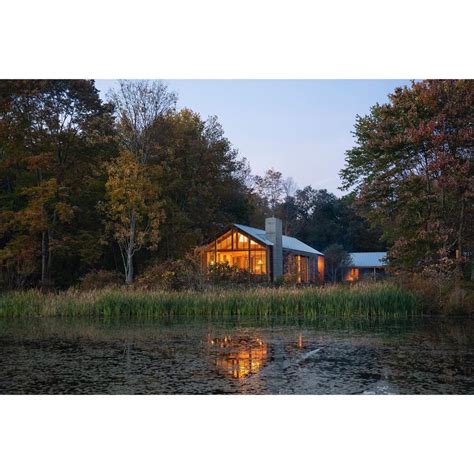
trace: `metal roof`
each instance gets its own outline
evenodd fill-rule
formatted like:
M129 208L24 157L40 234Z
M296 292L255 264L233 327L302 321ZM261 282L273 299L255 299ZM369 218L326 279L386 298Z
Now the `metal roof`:
M323 256L323 253L320 252L311 247L295 238L284 235L282 237L282 246L284 250L288 250L303 253L315 255L319 255ZM234 226L240 229L253 237L257 240L266 245L272 246L273 244L266 236L265 230L251 227L239 224L234 224Z
M388 264L383 260L386 256L388 252L357 252L355 253L349 253L352 259L352 263L351 267L382 267Z
M262 243L266 245L274 245L271 241L266 238L266 235L265 230L255 228L243 225L238 224L234 224L234 226L240 229L253 237L258 240Z

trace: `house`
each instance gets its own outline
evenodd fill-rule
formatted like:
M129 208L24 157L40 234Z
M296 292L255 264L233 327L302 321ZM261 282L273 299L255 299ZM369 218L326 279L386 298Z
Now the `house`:
M385 267L387 264L385 260L387 253L385 252L358 252L350 254L353 263L348 267L343 280L350 282L359 280L361 278L369 276L376 278L385 275Z
M259 229L238 224L233 224L209 244L201 248L202 264L206 268L212 265L225 263L242 270L246 270L253 274L261 277L262 281L276 281L284 275L294 275L296 281L300 283L324 282L324 255L318 251L295 238L282 234L282 221L274 217L265 219L265 229Z

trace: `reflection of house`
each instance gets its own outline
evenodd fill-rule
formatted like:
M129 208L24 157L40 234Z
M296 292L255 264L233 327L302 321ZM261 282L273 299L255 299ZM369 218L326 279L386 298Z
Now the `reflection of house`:
M386 263L384 260L387 254L386 252L357 252L355 253L350 253L352 264L347 270L344 279L346 281L356 281L367 276L376 277L384 276Z
M224 374L233 378L243 378L256 373L263 367L267 359L267 344L263 342L260 338L241 338L235 341L231 337L209 339L209 344L222 351L216 358L215 364Z
M285 274L293 274L298 282L303 283L324 281L324 255L320 252L307 245L295 238L282 235L282 221L276 218L267 218L265 222L265 230L250 227L238 224L233 225L216 239L202 249L202 262L204 266L226 263L241 270L246 270L253 274L262 276L262 280L274 281Z

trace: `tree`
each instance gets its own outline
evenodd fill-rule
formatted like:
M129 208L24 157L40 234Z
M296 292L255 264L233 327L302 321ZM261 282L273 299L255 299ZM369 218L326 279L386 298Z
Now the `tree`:
M343 271L347 268L352 264L352 259L349 253L347 253L341 245L337 244L332 244L324 250L325 260L325 265L327 277L329 281L336 282L338 278L338 273L341 280L343 279Z
M119 91L113 91L109 96L115 107L117 118L117 128L121 145L128 153L123 154L120 163L123 167L123 179L125 179L126 165L130 167L130 172L136 173L137 178L146 175L146 168L152 156L158 154L159 146L156 140L156 127L159 118L174 111L177 98L173 92L169 92L167 86L160 81L119 81ZM142 246L142 241L147 240L143 234L140 238L136 233L139 216L143 213L143 209L138 208L135 211L127 208L125 214L118 212L112 212L109 217L118 217L117 226L122 229L116 234L118 242L122 242L121 249L126 252L125 260L126 264L126 283L132 283L134 274L133 265L133 256ZM140 199L131 201L138 206L145 202ZM125 233L123 227L127 221L130 229ZM137 160L136 165L132 165L131 160ZM128 235L125 245L124 234Z
M97 241L100 230L94 205L89 205L99 191L97 170L101 161L109 158L115 151L112 143L113 123L110 106L102 103L92 81L80 80L39 80L25 81L0 81L0 235L0 256L7 268L17 272L20 281L25 281L27 268L32 276L36 273L39 260L41 286L46 287L52 279L66 283L76 270L96 259L89 251L90 241Z
M352 206L352 200L346 196L339 198L325 190L315 190L310 185L297 190L294 196L287 197L280 207L283 211L278 213L288 218L287 226L290 234L295 236L317 249L322 249L336 242L351 251L372 251L383 250L383 246L380 242L380 234L377 229L371 229L366 220L356 214Z
M140 164L145 165L157 150L157 145L154 135L155 131L154 126L158 118L174 111L176 105L177 97L175 93L168 90L168 86L160 81L141 81L119 81L119 89L113 91L109 94L110 100L114 104L118 122L117 127L122 146L136 157Z
M292 186L291 183L284 183L282 173L270 167L263 176L255 176L255 186L257 191L264 199L273 215L275 214L278 204L281 204L285 190L285 184Z
M151 181L144 172L144 165L139 163L135 156L127 151L122 151L118 157L107 166L108 178L106 184L106 201L101 207L108 218L108 229L120 248L124 270L126 284L133 283L134 273L133 258L136 252L144 246L155 249L159 239L158 230L163 216L163 212L156 198L156 192Z
M162 200L163 209L166 217L160 231L161 236L160 247L152 255L164 260L182 257L196 246L200 245L233 222L247 222L249 213L247 178L247 163L239 158L237 152L225 136L222 127L214 116L204 120L196 113L188 109L184 109L177 113L169 114L160 118L156 125L156 142L160 144L160 157L150 159L150 165L156 165L153 180L159 193L158 198ZM148 259L146 252L142 258Z
M373 106L368 116L357 118L355 129L356 146L346 153L346 166L341 172L344 188L353 190L359 208L369 220L383 228L385 240L391 244L389 258L393 267L415 272L429 271L436 268L456 267L459 280L466 255L473 250L474 226L474 165L473 160L474 82L467 80L431 80L412 83L410 87L398 88L390 95L388 104Z

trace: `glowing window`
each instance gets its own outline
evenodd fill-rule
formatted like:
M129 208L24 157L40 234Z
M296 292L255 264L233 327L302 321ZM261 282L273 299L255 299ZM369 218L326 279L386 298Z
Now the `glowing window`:
M232 249L232 231L229 231L222 236L217 239L217 249L222 250L228 250Z
M238 232L235 232L234 237L234 241L236 244L235 248L241 250L248 250L249 246L249 238L243 234Z
M264 251L255 251L251 252L251 272L258 275L265 274L266 274L266 252Z
M263 250L266 248L253 240L250 240L250 248L253 250Z

